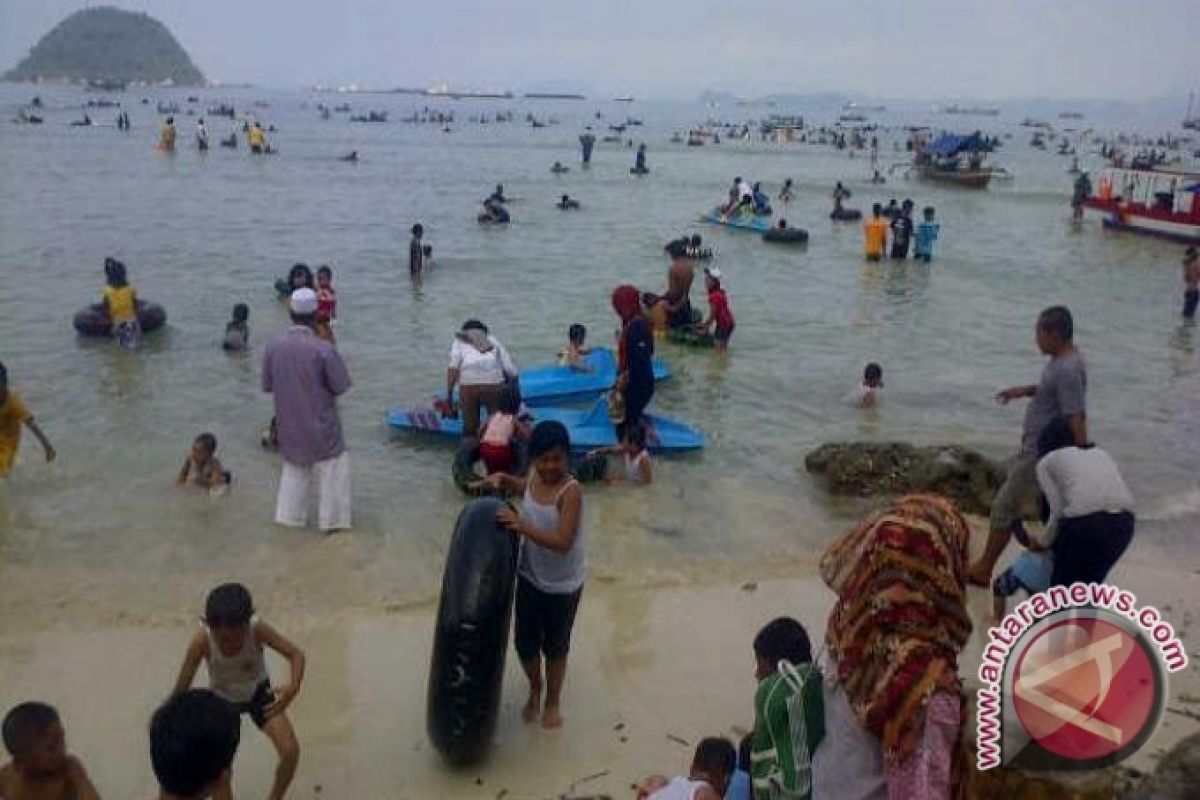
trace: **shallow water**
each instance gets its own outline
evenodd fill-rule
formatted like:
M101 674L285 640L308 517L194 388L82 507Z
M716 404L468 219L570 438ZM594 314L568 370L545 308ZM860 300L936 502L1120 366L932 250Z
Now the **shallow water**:
M417 603L436 595L447 538L462 500L450 480L448 445L390 434L382 419L390 405L424 405L441 386L452 333L468 316L484 318L523 366L552 361L571 322L587 323L593 344L608 344L615 326L607 295L619 281L659 290L666 280L661 245L717 202L736 173L775 187L790 175L800 193L785 215L813 236L803 250L765 246L752 234L702 228L717 253L738 325L730 357L661 345L677 377L657 389L657 410L705 430L710 444L704 454L664 460L650 490L590 489L586 501L594 572L649 581L736 571L779 554L809 556L861 506L829 499L803 470L803 454L821 442L853 438L965 443L1001 457L1016 450L1023 408L993 403L998 388L1035 381L1043 363L1032 338L1036 313L1051 302L1070 304L1090 367L1091 430L1119 460L1146 522L1136 553L1194 570L1200 517L1197 332L1178 323L1180 247L1069 225L1067 159L1028 148L1020 128L997 158L1018 175L983 192L964 192L908 181L872 188L868 163L823 147L736 142L697 149L667 143L670 133L704 117L699 106L599 105L614 120L632 112L648 124L629 133L649 144L650 177L631 178L632 151L600 142L590 171L578 168L576 135L596 106L590 103L442 103L460 116L452 133L398 121L417 101L399 96L354 97L355 111L388 108L394 121L380 126L318 120L314 106L341 96L239 91L204 92L200 103L268 97L281 155L262 159L216 147L229 121L209 119L214 149L203 155L191 148L193 119L179 115L180 153L155 152L157 114L125 94L134 130L70 128L83 94L51 89L45 126L0 126L0 360L60 452L58 464L42 466L38 444L27 435L17 471L0 492L0 591L12 598L50 584L55 603L0 618L3 629L101 619L174 617L193 608L214 580L240 578L273 600L329 609ZM333 264L339 297L338 341L355 383L341 407L355 478L355 532L332 541L271 525L278 458L259 449L258 435L272 412L258 375L262 345L287 324L271 285L295 261ZM862 263L860 228L828 222L828 191L838 178L847 181L855 208L894 196L936 206L942 229L933 265ZM107 254L125 261L140 295L166 305L170 324L136 356L74 337L69 318L99 295ZM217 501L176 490L172 481L191 439L203 429L215 433L236 487ZM423 221L438 267L417 292L406 275L408 227ZM869 359L884 365L887 397L868 414L842 403ZM509 229L483 228L474 222L478 202L498 180L517 198ZM250 305L253 354L230 358L218 345L235 302ZM2 86L0 104L6 118L33 93L29 87ZM469 114L516 109L513 125L470 125ZM565 215L552 205L564 191L582 200L584 211ZM537 130L519 122L527 109L564 123ZM898 130L884 136L884 165L903 159L889 147ZM572 166L565 177L548 173L554 159ZM93 109L92 118L107 123L116 113ZM355 148L361 164L336 160Z

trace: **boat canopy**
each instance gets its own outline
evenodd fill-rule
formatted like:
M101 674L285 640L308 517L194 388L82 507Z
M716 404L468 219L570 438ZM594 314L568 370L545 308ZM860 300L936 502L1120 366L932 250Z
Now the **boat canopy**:
M976 132L969 135L943 134L928 144L925 148L926 152L938 157L947 157L957 155L964 152L983 152L988 150L987 144L980 132Z

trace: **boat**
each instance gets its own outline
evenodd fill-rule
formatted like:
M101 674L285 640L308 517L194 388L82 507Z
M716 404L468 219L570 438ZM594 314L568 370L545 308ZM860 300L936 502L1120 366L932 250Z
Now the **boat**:
M530 410L533 423L550 420L562 423L568 429L572 449L578 451L617 445L616 429L609 418L606 398L600 398L588 409L581 410L556 407L537 407ZM682 452L703 449L705 445L704 434L681 423L652 414L647 414L642 416L646 426L646 445L652 452ZM392 428L400 431L430 434L457 439L462 438L462 418L445 418L435 409L412 409L394 408L386 414L386 422Z
M1084 116L1081 112L1069 111L1063 111L1058 114L1059 119L1067 119L1080 120L1084 118Z
M975 106L971 107L960 107L956 103L941 109L941 113L953 115L982 116L999 116L999 108Z
M581 94L569 93L538 93L525 93L523 98L533 100L586 100L585 96Z
M614 102L633 103L635 99L631 96L622 96L620 97L614 98Z
M913 164L921 179L968 188L986 188L993 176L993 170L982 163L988 144L982 135L978 132L965 136L945 133L931 142L919 142ZM964 155L968 158L965 167L962 162Z
M1084 210L1101 213L1105 228L1143 234L1191 244L1200 244L1200 173L1170 170L1121 168L1111 167L1103 170L1096 185L1097 192L1083 201Z
M583 371L566 366L550 366L527 368L519 373L519 383L522 401L530 405L544 405L568 400L589 399L607 391L614 385L617 374L616 358L612 350L605 348L595 348L582 360L591 371ZM659 382L670 379L671 373L667 364L659 360L653 360L654 381Z
M722 215L719 209L714 209L701 217L701 221L733 228L753 231L761 234L771 229L771 220L769 216L757 216L745 214L729 217Z

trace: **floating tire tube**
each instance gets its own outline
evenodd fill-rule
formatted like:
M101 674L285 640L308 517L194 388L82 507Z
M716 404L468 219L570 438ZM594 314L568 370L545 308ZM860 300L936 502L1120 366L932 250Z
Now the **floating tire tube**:
M770 243L793 244L800 244L807 243L809 235L806 230L798 228L772 228L763 234L763 240Z
M452 477L455 484L461 491L472 497L499 496L503 492L479 485L485 476L477 467L481 461L480 446L476 440L464 440L456 452L452 467ZM606 457L599 455L571 455L568 469L580 483L602 482L606 476L608 463ZM524 453L518 453L518 470L524 472Z
M830 219L837 221L856 221L862 219L862 214L860 210L856 209L843 209L839 211L835 211L830 214Z
M712 348L715 344L713 334L707 331L700 332L690 328L670 328L667 333L667 340L685 346L699 348Z
M79 334L92 337L110 337L112 333L112 322L105 303L96 303L78 311L73 320L73 326ZM162 306L148 301L138 300L136 304L137 313L143 333L150 333L162 327L166 321L166 313Z
M459 515L447 554L433 643L427 695L427 732L435 748L452 764L463 765L478 762L486 753L495 729L500 700L514 596L518 548L517 535L499 528L495 514L505 503L493 498L472 500Z
M636 175L644 175L649 173L649 168L642 168L632 167L630 169L630 173Z

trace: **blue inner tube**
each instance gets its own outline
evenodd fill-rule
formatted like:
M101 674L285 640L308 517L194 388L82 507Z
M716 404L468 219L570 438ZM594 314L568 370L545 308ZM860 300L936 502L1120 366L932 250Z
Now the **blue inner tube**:
M82 309L74 315L73 326L79 334L92 337L110 337L112 333L112 322L105 303L96 303ZM166 321L166 313L162 306L148 301L138 300L135 305L143 333L150 333L162 327Z
M798 228L772 228L763 234L763 240L772 243L795 244L802 244L808 241L809 235L806 230Z
M500 701L514 597L518 549L517 536L500 528L494 517L504 503L491 497L471 501L459 515L447 555L433 645L427 696L427 732L436 749L452 764L464 765L479 761L486 753L494 733Z

